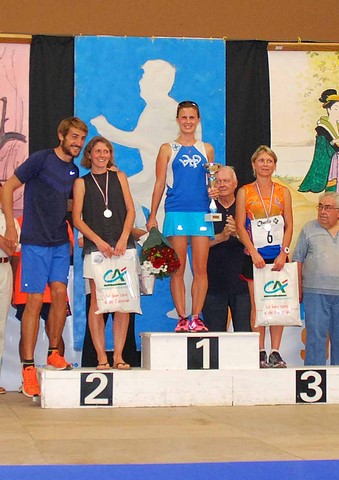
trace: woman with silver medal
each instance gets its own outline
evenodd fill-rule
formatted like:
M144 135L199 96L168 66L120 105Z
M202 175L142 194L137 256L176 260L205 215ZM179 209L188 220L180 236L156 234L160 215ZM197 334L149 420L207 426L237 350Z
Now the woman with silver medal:
M239 189L236 202L236 220L237 232L244 245L246 254L242 272L242 276L248 283L251 300L251 319L252 329L259 332L260 367L265 368L269 367L280 368L286 367L286 363L282 360L279 351L283 330L283 326L270 326L271 348L271 353L268 360L265 348L265 339L266 327L255 327L256 310L254 298L253 268L264 268L266 264L272 264L272 270L280 271L284 266L290 251L289 246L292 238L293 228L292 202L290 192L288 188L272 180L272 176L276 168L277 160L276 154L267 146L262 145L254 153L251 159L252 167L256 181Z
M91 302L88 317L89 326L94 346L97 352L98 370L106 370L110 368L107 358L105 344L105 324L102 312L97 314L98 308L96 294L96 287L93 277L93 271L102 256L106 257L119 256L125 254L127 248L136 248L131 233L135 217L135 210L126 175L120 171L112 171L113 159L113 148L110 142L102 136L96 136L86 145L81 165L86 168L91 168L90 173L75 181L73 196L73 225L84 235L84 277L89 279L91 295ZM126 369L131 367L123 360L122 353L126 339L129 321L129 314L124 312L115 312L113 325L114 347L113 368Z

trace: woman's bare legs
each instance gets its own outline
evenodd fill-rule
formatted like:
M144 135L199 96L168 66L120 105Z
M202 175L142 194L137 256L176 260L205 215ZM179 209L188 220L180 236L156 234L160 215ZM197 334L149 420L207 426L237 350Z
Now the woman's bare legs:
M271 349L274 350L279 351L282 337L283 332L284 328L283 326L272 326L270 327L271 345Z
M105 323L103 318L103 314L97 314L95 313L98 309L95 284L93 279L89 279L90 288L91 294L91 301L88 316L88 322L93 344L97 353L98 365L105 365L107 362L107 358L105 346Z
M113 366L120 369L125 369L131 367L124 362L122 355L123 349L125 345L129 323L129 313L121 312L115 312L114 315L113 325L114 343L114 349Z
M186 307L186 292L184 280L184 276L186 264L187 248L188 240L186 236L173 236L169 237L169 241L176 252L179 258L180 263L180 267L175 273L171 275L170 283L170 287L173 300L176 309L179 316L185 317L187 316Z
M265 351L265 339L266 327L255 327L256 311L254 296L254 284L253 280L248 280L248 286L250 295L251 303L251 323L252 331L259 332L259 351ZM283 332L284 326L270 326L271 347L271 351L279 351ZM281 368L282 367L286 366L284 361L278 363Z

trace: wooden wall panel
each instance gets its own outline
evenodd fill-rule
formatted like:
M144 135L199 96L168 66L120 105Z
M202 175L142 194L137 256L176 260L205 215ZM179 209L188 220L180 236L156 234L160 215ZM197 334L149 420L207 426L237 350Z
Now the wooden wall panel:
M338 0L286 0L280 2L276 0L84 0L1 0L0 32L6 33L66 35L80 34L89 35L138 36L161 36L215 38L227 37L229 40L256 39L272 41L298 41L339 42L338 23L336 12L338 8Z

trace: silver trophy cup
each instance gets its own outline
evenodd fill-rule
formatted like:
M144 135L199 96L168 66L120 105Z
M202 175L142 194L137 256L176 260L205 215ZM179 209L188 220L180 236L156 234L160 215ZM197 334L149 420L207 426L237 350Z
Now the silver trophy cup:
M207 173L208 185L209 188L215 188L217 180L214 174L221 168L222 164L212 162L208 162L203 165ZM210 221L214 222L222 220L222 214L217 212L216 202L212 198L209 207L210 213L205 214L205 221Z

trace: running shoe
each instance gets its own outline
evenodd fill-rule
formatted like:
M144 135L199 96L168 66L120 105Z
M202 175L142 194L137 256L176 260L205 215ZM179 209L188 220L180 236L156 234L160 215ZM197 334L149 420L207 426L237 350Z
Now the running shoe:
M199 318L192 320L191 321L189 324L189 331L195 333L208 332L208 328L204 325L203 321Z
M64 357L60 355L58 351L54 350L47 358L47 367L52 369L59 370L70 370L72 369L72 365L66 361Z
M269 359L269 367L274 368L286 368L286 363L281 357L279 352L275 351L274 351L270 354Z
M37 375L36 368L33 366L29 366L27 367L22 369L22 374L23 380L22 385L20 390L24 395L28 397L32 397L39 396L41 392L40 391L40 387L37 379Z
M260 351L259 356L259 364L260 368L269 368L269 364L267 362L267 356L266 351Z
M176 326L174 332L179 333L185 333L189 332L189 321L187 317L180 317Z

